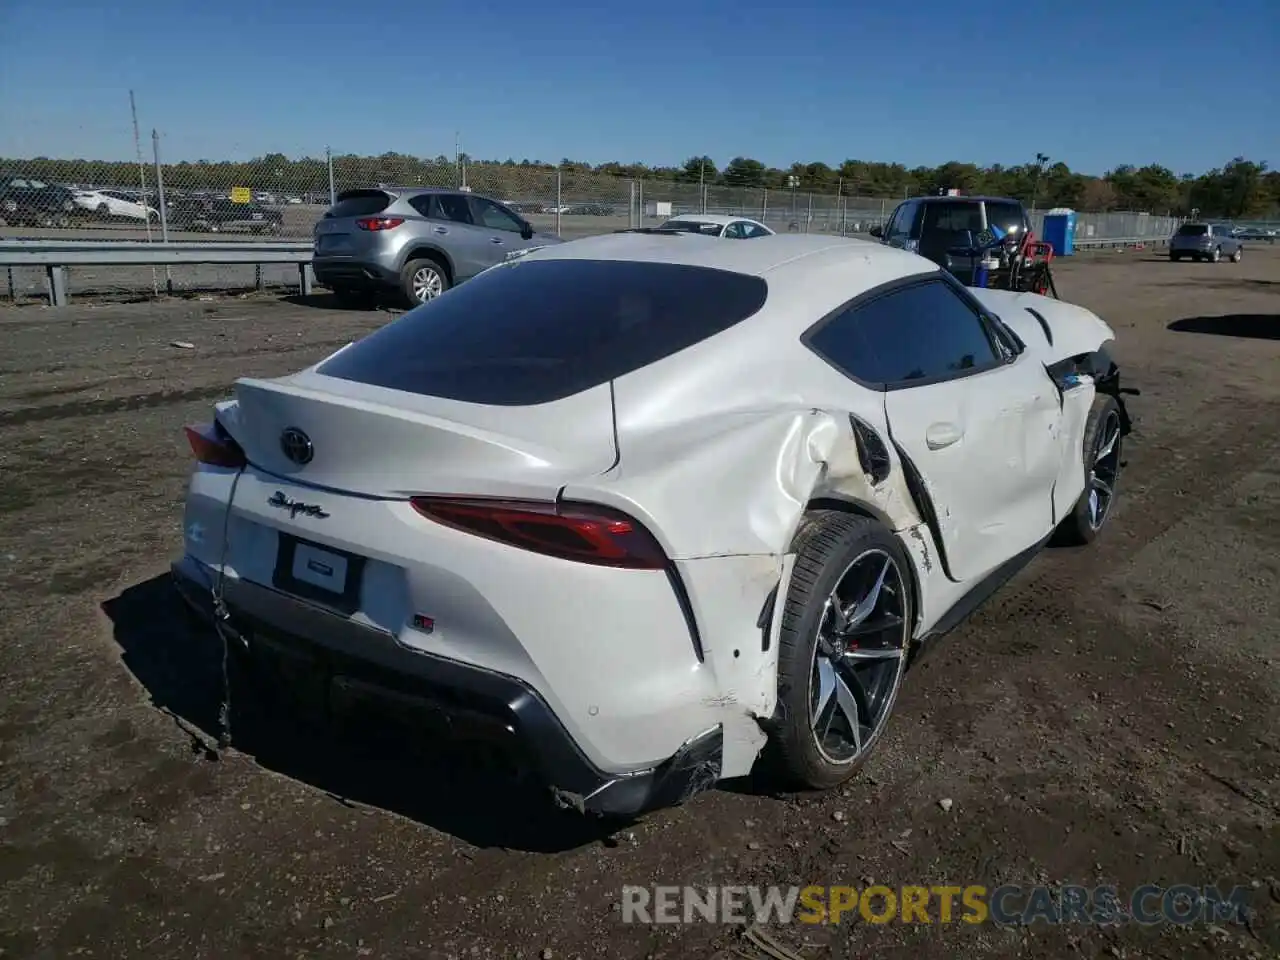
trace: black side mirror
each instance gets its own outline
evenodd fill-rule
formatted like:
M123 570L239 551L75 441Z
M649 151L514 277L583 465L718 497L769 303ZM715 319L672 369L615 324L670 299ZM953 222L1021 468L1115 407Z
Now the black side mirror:
M527 222L523 222L521 229L521 237L525 240L529 240L533 238L534 234L534 229L532 225Z
M883 228L879 225L875 225L870 228L869 234L872 238L883 239Z

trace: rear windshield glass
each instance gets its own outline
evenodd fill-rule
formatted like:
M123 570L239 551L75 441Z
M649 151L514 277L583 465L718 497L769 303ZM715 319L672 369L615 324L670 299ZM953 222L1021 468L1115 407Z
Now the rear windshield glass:
M541 261L518 261L489 270L404 315L321 365L320 374L417 394L490 405L530 405L554 401L586 390L674 354L727 329L758 312L769 292L764 279L722 270L664 263L558 259Z
M1203 224L1183 224L1178 231L1178 235L1183 236L1202 236L1208 234L1208 226Z
M686 232L703 233L718 236L723 228L722 224L701 221L681 219L673 219L663 223L659 228L663 230L677 230Z
M988 201L986 205L988 225L994 226L1007 233L1014 227L1021 229L1024 223L1023 210L1018 204L1006 203L997 203Z
M956 233L968 231L975 232L982 231L981 210L977 203L969 202L942 202L926 204L923 230L927 233Z
M380 191L363 191L358 193L352 193L337 199L336 203L331 207L326 216L335 218L367 216L382 212L389 204L392 198L387 193Z

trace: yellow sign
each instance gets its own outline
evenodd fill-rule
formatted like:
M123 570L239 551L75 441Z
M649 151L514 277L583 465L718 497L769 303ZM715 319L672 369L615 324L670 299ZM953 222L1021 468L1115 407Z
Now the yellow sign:
M231 200L235 203L250 203L252 200L250 188L244 187L234 187L231 191Z

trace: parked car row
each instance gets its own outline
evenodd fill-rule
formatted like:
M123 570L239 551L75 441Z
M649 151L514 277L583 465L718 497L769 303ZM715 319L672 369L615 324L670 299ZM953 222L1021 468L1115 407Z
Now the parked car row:
M416 306L489 269L530 250L563 242L557 235L539 234L515 206L468 191L429 188L403 189L381 188L345 191L314 227L313 270L318 284L329 288L340 301L351 305L371 305L381 293L391 293L410 306ZM751 239L774 235L774 231L754 219L692 214L669 219L658 227L629 231L698 236L713 239Z
M161 223L160 202L156 194L114 189L80 189L15 175L0 176L0 226L25 226L64 229L89 220ZM164 220L170 228L178 231L217 232L228 230L246 230L259 233L279 233L283 228L283 212L258 202L238 203L224 196L186 194L176 191L165 195Z
M612 204L596 202L557 205L533 201L505 201L504 205L514 211L525 214L542 215L593 216L617 216L617 208Z

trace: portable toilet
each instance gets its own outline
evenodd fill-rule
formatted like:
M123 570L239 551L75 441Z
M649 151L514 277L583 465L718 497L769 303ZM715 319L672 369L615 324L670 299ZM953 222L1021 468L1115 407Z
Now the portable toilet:
M1076 225L1076 212L1067 208L1056 208L1047 212L1043 218L1043 240L1051 245L1055 256L1073 256Z

